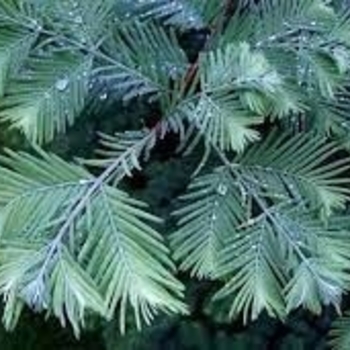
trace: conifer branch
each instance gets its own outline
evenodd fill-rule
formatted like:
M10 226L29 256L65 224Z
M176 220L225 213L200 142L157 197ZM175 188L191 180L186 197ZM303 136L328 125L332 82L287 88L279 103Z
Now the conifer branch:
M158 123L154 128L150 129L147 135L145 135L143 139L139 140L134 146L129 148L106 168L96 179L88 181L87 192L72 205L72 210L65 221L54 240L49 245L49 249L47 253L45 262L41 271L45 271L48 264L52 259L56 253L64 237L87 206L90 200L97 192L101 190L104 185L122 164L124 159L134 152L134 148L141 144L141 148L151 134L158 133L161 127L161 123ZM122 178L118 178L119 182Z
M195 154L188 162L192 165L204 154L176 211L177 228L169 240L180 269L198 277L223 282L223 286L212 300L226 298L222 311L232 317L242 313L244 321L255 318L264 310L273 317L282 317L301 305L318 314L325 303L340 308L340 298L347 286L350 262L349 223L345 212L350 199L349 158L344 148L349 148L349 122L350 20L348 14L327 0L266 0L260 1L178 0L126 1L92 0L45 3L41 0L4 0L0 5L0 119L23 131L30 140L38 143L51 142L58 133L65 133L83 111L88 100L93 102L89 107L108 107L117 102L142 98L133 123L141 125L144 107L157 109L155 126L139 130L122 130L114 135L101 133L96 159L80 161L83 165L100 167L99 175L93 176L82 167L67 162L38 148L35 155L5 151L0 161L0 292L6 297L5 322L12 326L18 318L23 302L35 309L45 309L59 318L64 325L67 319L77 335L84 319L84 310L90 310L109 319L118 309L120 329L124 331L128 309L132 309L138 329L143 319L147 324L159 310L174 313L187 312L182 302L183 286L173 275L176 270L162 236L147 224L161 221L144 210L144 205L116 187L122 179L141 169L161 140L167 143L169 134L178 134L174 141L184 156ZM349 340L340 335L338 344L348 344Z

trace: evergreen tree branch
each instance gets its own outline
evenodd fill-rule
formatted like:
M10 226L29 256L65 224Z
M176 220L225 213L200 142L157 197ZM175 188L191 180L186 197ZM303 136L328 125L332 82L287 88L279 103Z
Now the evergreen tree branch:
M279 243L281 250L283 246L282 241L285 241L287 246L286 251L291 251L295 253L297 258L298 263L295 267L293 261L288 258L288 268L292 269L294 276L285 287L287 306L287 312L302 305L307 307L312 311L317 313L321 312L321 303L332 304L338 309L341 295L347 288L347 281L344 275L344 265L337 262L335 256L332 256L332 262L329 261L329 255L327 251L323 251L322 246L329 243L323 242L323 238L322 230L315 227L311 227L305 224L293 223L293 230L286 226L286 222L282 219L285 214L282 208L278 210L275 204L268 205L265 199L257 194L245 180L226 156L220 149L215 148L216 152L223 163L231 172L247 193L254 201L268 221L276 235L283 239ZM295 237L291 237L295 232L307 234L309 241L303 248L295 241ZM226 289L230 288L230 284L221 291L217 296L227 295ZM341 254L339 250L334 252L334 254ZM298 212L296 215L301 216Z
M114 177L124 158L136 151L131 147L106 168L99 177L94 178L80 167L72 165L38 150L43 159L30 156L13 154L1 159L0 173L10 175L0 186L1 219L0 290L8 299L8 317L6 321L9 326L13 325L16 303L11 302L11 293L15 293L30 306L37 310L46 309L57 316L64 326L67 318L78 335L84 320L84 310L89 309L110 319L119 306L120 330L125 331L127 310L133 309L137 326L141 327L141 321L150 322L159 310L171 313L186 312L186 307L180 300L183 287L173 276L174 266L168 257L168 249L164 246L162 236L145 223L160 221L144 211L144 204L128 197L125 193L107 185ZM163 130L158 123L150 132L158 134ZM17 208L21 208L22 220L16 219ZM68 184L73 179L76 183L73 192ZM21 250L21 259L16 253ZM30 191L31 195L23 196Z
M154 133L158 133L161 126L160 122L153 129L149 130L147 135L143 139L139 140L136 144L129 148L109 165L96 179L89 181L88 189L84 195L80 198L72 206L73 209L70 213L65 222L59 231L55 239L50 244L50 248L47 254L46 261L50 261L55 254L64 236L67 234L74 223L88 204L90 200L100 189L106 182L110 180L118 169L122 166L126 158L134 154L135 150L139 147L143 148L144 144L147 143L148 139L153 136ZM118 181L120 181L122 177L118 177Z

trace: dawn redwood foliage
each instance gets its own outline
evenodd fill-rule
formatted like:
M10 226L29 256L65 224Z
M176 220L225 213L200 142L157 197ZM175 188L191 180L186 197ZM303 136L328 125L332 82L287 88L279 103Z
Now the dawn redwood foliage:
M327 304L342 312L342 298L350 288L350 222L347 208L350 198L350 13L344 1L310 0L250 0L232 1L210 0L1 0L0 6L0 117L2 128L19 130L31 146L27 151L0 149L0 288L5 304L3 320L8 329L15 327L24 306L56 316L63 325L70 324L77 336L90 314L109 320L117 319L121 331L151 323L157 314L184 315L192 313L185 297L188 278L212 281L216 289L207 303L212 312L248 323L264 312L283 321L293 310L304 308L318 315ZM201 153L187 188L180 197L173 215L167 219L177 221L177 229L165 233L160 227L168 225L150 212L145 203L131 196L122 185L126 179L141 173L159 145L169 140L170 134L175 145L173 152L179 158ZM48 151L48 145L83 120L87 113L103 114L103 109L118 102L114 117L122 116L124 106L142 103L147 107L138 129L107 133L94 130L100 140L95 158L68 160ZM350 322L340 317L333 329L332 345L338 349L350 349Z

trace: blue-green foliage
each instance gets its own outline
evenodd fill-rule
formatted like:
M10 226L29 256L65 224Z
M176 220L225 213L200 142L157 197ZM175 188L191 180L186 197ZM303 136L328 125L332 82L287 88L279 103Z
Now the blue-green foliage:
M8 330L15 327L25 307L56 316L64 327L69 322L77 336L92 316L108 322L115 319L121 332L134 327L139 331L144 324L153 327L155 318L169 314L170 319L209 311L208 319L241 320L245 325L265 314L282 321L301 308L320 315L326 307L341 311L343 297L349 289L350 245L350 224L347 212L350 197L349 124L350 12L341 3L322 0L242 0L237 2L210 0L61 0L3 0L0 4L0 120L5 138L16 130L23 135L25 150L16 151L5 148L13 143L5 140L0 157L0 293L4 298L3 321ZM65 138L72 129L87 122L92 115L96 120L84 144L99 135L98 151L84 159L68 159L66 152L56 155L54 143ZM202 310L198 311L186 297L186 286L200 278L211 285ZM332 344L338 349L347 349L349 343L346 320L335 323ZM206 334L195 322L187 322L183 332L199 333L192 346L206 349ZM226 348L240 343L219 332L210 342L209 348ZM106 109L113 112L113 118L126 123L116 131L102 126ZM153 174L164 171L163 160L172 165L182 161L181 185L176 183L177 173ZM149 179L159 201L134 189L137 179L146 183ZM184 44L186 36L202 34L202 41L190 55ZM135 114L131 119L124 111L134 105ZM69 155L74 157L81 153L73 149Z

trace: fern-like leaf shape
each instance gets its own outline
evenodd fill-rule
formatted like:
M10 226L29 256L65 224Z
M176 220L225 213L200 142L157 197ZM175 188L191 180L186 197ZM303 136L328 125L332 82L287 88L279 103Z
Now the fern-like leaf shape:
M182 201L189 203L173 213L179 218L178 222L179 228L171 237L171 242L174 249L174 258L181 261L180 269L189 270L195 276L202 278L207 278L212 277L218 266L219 254L224 247L228 238L233 235L239 224L245 220L245 213L241 203L240 192L231 184L235 182L230 174L221 169L213 174L208 174L195 179L193 183L189 186L190 192L182 197Z
M0 104L0 117L5 121L11 122L13 126L19 127L31 141L39 143L51 141L57 133L66 131L67 127L72 125L84 106L88 90L88 82L91 65L91 60L66 54L60 54L55 57L32 59L29 65L28 73L13 80L6 91L6 97Z
M57 316L64 323L68 319L77 334L84 321L85 310L95 311L107 318L112 317L116 308L119 313L121 330L125 329L127 311L132 308L138 328L144 320L148 323L158 311L175 312L184 312L185 308L180 300L183 286L171 275L174 267L168 257L168 251L164 244L161 236L146 223L160 221L144 211L144 204L132 199L125 193L102 183L79 166L69 164L57 157L39 150L40 157L9 152L9 156L1 158L0 174L3 180L0 185L1 226L0 231L1 260L0 267L0 290L10 302L13 294L35 309L45 309ZM17 218L19 209L22 217Z
M283 80L276 70L272 67L266 58L261 52L252 50L248 43L241 43L238 45L228 45L222 49L202 55L200 66L201 83L204 91L213 92L238 91L242 104L251 111L259 114L265 116L269 113L281 117L292 111L297 109L296 102L291 99L292 95L287 92Z
M262 201L256 198L262 212L260 216L251 221L251 225L234 235L222 252L217 277L224 280L231 276L222 289L216 294L215 299L226 299L231 300L230 316L235 317L242 312L245 321L256 318L264 309L272 316L282 317L292 310L302 306L317 314L322 311L322 305L330 305L338 306L342 295L347 289L348 279L345 272L350 260L350 256L347 251L349 244L348 231L340 225L326 227L321 221L313 219L309 213L294 207L269 207Z
M225 247L221 252L216 273L216 277L223 278L228 276L232 276L225 285L216 295L214 300L228 298L232 302L228 313L231 318L243 313L244 322L256 319L264 309L272 316L284 317L285 311L282 290L285 279L283 268L283 256L279 251L278 242L272 229L264 218L257 220L256 225L248 225L247 229L241 230L232 235L226 242Z
M17 30L13 27L9 27L9 28L1 30L0 39L0 48L1 52L0 57L0 96L3 96L5 91L6 86L9 80L9 78L13 78L21 67L24 61L28 56L30 49L34 42L37 37L36 33L21 30Z
M172 30L169 35L160 27L152 23L144 24L134 22L129 25L122 26L123 28L115 30L111 38L107 40L103 48L112 57L110 64L101 66L97 71L97 76L111 91L120 94L124 100L126 100L143 95L149 95L166 92L169 88L169 78L175 78L183 75L187 68L188 64L186 56L180 47Z
M264 141L253 146L243 155L236 157L237 171L241 173L243 179L260 188L265 187L268 192L285 196L320 209L327 217L334 208L342 208L349 196L349 182L345 174L349 167L348 157L340 157L332 162L332 156L341 155L341 149L334 144L321 137L305 134L293 136L272 134Z

